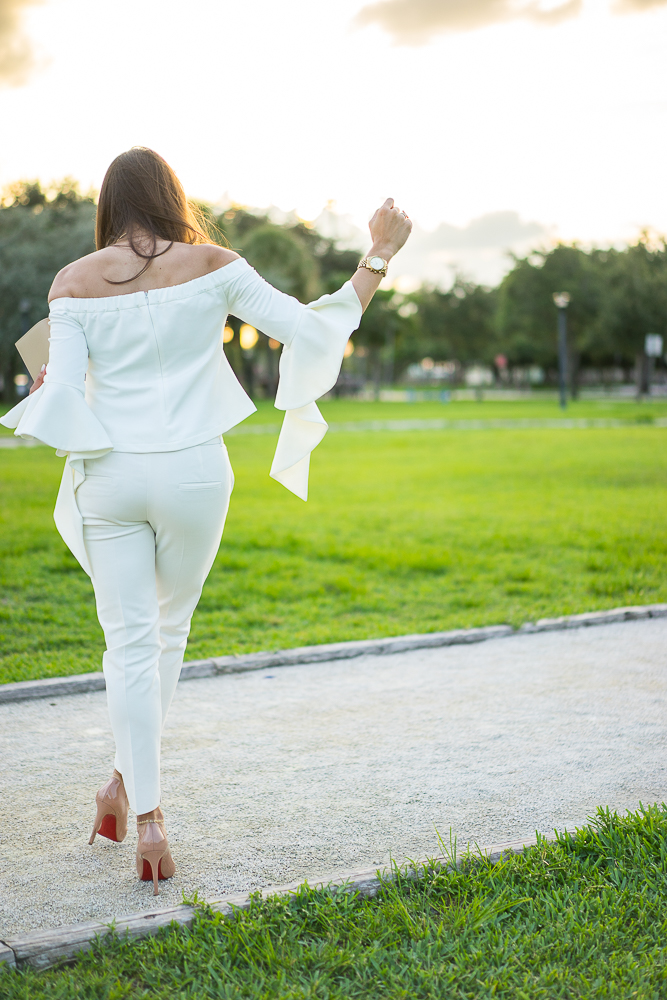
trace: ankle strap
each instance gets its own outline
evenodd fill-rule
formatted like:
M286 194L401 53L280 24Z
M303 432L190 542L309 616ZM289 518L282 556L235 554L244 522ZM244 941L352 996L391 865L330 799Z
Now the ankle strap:
M142 825L150 824L152 823L160 825L164 825L164 819L149 819L147 820L140 820L142 821L137 820L137 826Z

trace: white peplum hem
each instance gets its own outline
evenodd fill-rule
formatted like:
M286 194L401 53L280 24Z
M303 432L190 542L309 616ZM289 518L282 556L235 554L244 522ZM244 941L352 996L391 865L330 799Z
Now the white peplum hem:
M85 478L84 459L99 458L114 449L105 430L87 405L82 393L72 386L49 381L23 400L0 419L4 426L15 429L15 435L29 441L36 441L55 448L59 457L67 457L54 512L56 527L67 546L89 576L91 571L83 536L83 523L76 499L76 491Z
M85 452L87 458L100 457L114 448L107 433L88 406L82 393L72 386L51 381L47 381L1 418L0 423L9 428L15 428L15 435L30 441L36 441L55 448L60 457L75 452Z

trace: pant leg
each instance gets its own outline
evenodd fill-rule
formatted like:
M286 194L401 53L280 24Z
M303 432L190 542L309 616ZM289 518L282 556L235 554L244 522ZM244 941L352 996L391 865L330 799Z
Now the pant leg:
M99 620L104 631L107 648L103 658L110 718L116 745L115 765L123 776L131 807L140 814L156 807L160 800L160 740L162 720L159 669L159 610L155 574L155 534L146 519L146 455L112 454L86 463L86 479L77 492L77 499L84 521L84 539L91 566Z
M107 641L104 665L110 716L117 749L116 766L123 775L131 807L139 813L153 810L160 802L160 732L180 674L191 618L218 549L234 480L225 447L219 438L207 444L176 452L137 455L112 452L100 459L86 462L86 479L76 494L84 522L84 537L91 564L99 618Z
M147 505L149 521L155 533L156 551L155 573L159 608L159 635L161 650L159 664L161 687L162 721L166 718L180 674L192 617L204 584L219 548L233 485L233 476L226 449L221 439L217 438L205 444L178 452L151 456L151 467L154 473L150 478Z

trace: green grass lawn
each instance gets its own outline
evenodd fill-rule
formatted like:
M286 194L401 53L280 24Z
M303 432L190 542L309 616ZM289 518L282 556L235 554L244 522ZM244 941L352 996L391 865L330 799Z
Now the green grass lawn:
M320 401L318 405L329 421L359 421L383 419L428 419L565 418L573 417L588 418L604 418L609 417L642 422L658 417L667 417L667 399L639 402L615 398L570 402L563 412L554 399L542 397L536 392L531 398L503 401L460 401L444 403L434 398L433 401L409 403L363 402L347 399ZM278 426L282 419L282 412L275 409L271 401L263 400L256 402L257 410L243 425L274 423ZM0 426L0 436L14 434L11 430ZM6 412L8 407L0 407L0 412Z
M306 505L268 478L275 437L269 434L229 436L228 445L236 475L236 486L221 549L194 620L187 658L307 644L509 622L514 625L543 616L667 600L667 527L664 508L667 479L667 428L650 425L653 418L667 416L667 403L591 402L570 406L567 416L618 417L639 423L614 428L335 433L327 437L312 459L311 498ZM49 449L0 449L0 680L7 681L99 670L103 645L89 581L55 532L51 515L63 463ZM321 407L331 422L367 419L549 417L560 415L553 401L391 404L332 402ZM264 424L281 419L268 403L251 420Z
M191 929L172 928L133 946L116 938L101 944L69 966L45 972L0 972L0 994L7 1000L121 1000L125 998L159 1000L235 1000L241 998L288 1000L474 1000L494 997L509 1000L659 1000L667 995L667 807L652 806L621 818L602 809L588 826L493 865L482 859L451 872L425 865L411 879L404 874L385 886L375 899L303 888L290 897L256 898L250 909L228 920L202 906Z
M530 399L502 401L467 401L444 403L438 401L410 403L362 402L346 399L317 403L328 420L333 422L387 419L489 419L506 418L510 419L598 418L616 418L630 421L637 420L641 422L667 416L667 399L638 403L633 400L605 399L569 403L565 411L561 410L555 400L536 396ZM247 423L280 423L283 415L268 400L256 403L258 410Z

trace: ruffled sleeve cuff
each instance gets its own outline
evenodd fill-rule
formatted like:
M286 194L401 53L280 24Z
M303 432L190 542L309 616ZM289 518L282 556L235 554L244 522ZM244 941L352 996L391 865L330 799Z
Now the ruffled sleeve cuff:
M275 406L286 411L270 475L303 500L307 500L310 452L319 444L327 430L327 424L315 403L317 399L332 389L338 379L348 339L358 326L362 315L362 308L353 284L348 281L334 294L326 295L304 307L298 327L292 339L283 349L280 361L280 376Z
M84 458L96 458L112 450L113 446L105 430L87 405L81 392L71 386L53 382L45 382L40 388L23 400L0 419L4 426L15 429L15 435L30 441L36 441L55 448L60 456L76 454Z
M15 429L15 435L30 441L37 441L56 449L58 455L67 457L54 513L54 520L63 539L88 575L92 574L83 536L83 521L76 502L76 491L85 478L84 460L98 458L114 449L104 428L87 405L81 392L72 386L49 380L0 419L4 426Z

